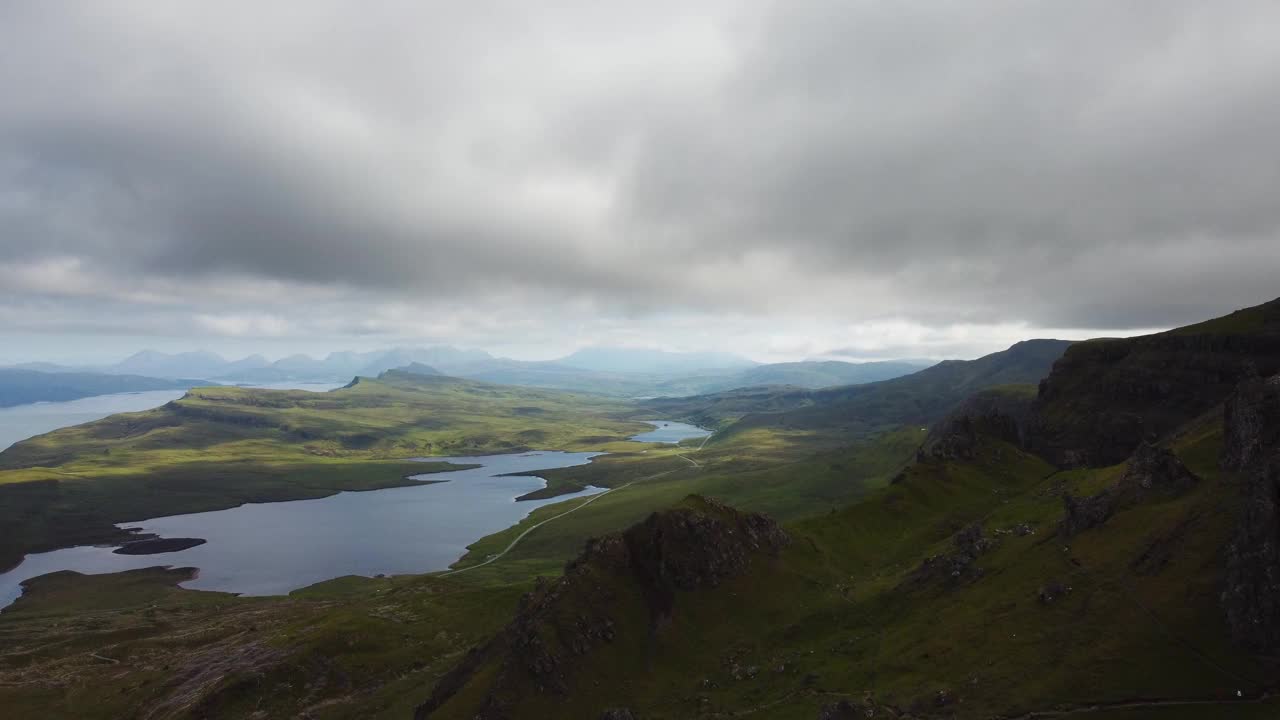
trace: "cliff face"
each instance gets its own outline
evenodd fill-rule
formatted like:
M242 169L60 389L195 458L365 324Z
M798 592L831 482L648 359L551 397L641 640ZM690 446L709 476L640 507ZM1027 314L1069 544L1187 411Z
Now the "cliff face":
M1040 385L1034 409L1039 424L1031 447L1059 466L1105 466L1125 460L1144 439L1159 439L1222 402L1242 379L1256 375L1270 376L1280 371L1280 299L1210 322L1165 333L1129 339L1092 341L1071 345Z
M450 712L479 720L499 720L519 715L522 702L567 695L583 673L589 671L592 655L606 646L656 636L677 612L680 593L715 587L726 580L744 574L759 557L776 555L791 539L767 516L739 512L711 499L691 496L678 508L655 514L624 532L589 541L582 555L567 565L564 575L554 580L539 579L535 589L523 597L515 619L489 643L474 650L438 684L431 698L417 709L415 717L421 720L450 705Z
M1235 536L1226 551L1226 571L1223 606L1234 639L1238 644L1259 652L1274 653L1280 650L1280 379L1279 375L1264 381L1256 378L1243 382L1227 403L1225 411L1225 440L1222 461L1224 468L1238 472L1243 478L1242 503Z
M1280 299L1224 317L1166 333L1130 339L1089 341L1071 346L1041 383L1032 401L1011 392L982 392L968 400L934 428L919 455L926 461L970 460L981 436L997 437L1039 454L1060 467L1102 467L1128 460L1125 472L1116 482L1089 496L1063 495L1064 514L1056 530L1066 539L1105 525L1118 513L1141 504L1177 497L1192 489L1199 480L1164 444L1175 432L1222 405L1222 466L1240 482L1234 534L1225 551L1221 603L1236 644L1258 653L1280 653L1280 373Z
M1034 388L1028 385L1011 385L982 391L965 400L941 421L932 427L920 451L921 457L939 460L971 459L982 435L993 437L1021 446L1027 445L1034 426L1032 408Z

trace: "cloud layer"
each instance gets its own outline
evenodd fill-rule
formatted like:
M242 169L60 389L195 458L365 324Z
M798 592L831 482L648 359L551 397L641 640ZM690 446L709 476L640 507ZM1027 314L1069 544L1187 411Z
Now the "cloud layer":
M1185 322L1274 297L1280 264L1280 174L1274 129L1280 122L1280 6L1270 2L1054 3L712 2L364 3L329 0L265 9L254 3L146 2L89 6L17 1L0 9L0 333L272 337L417 337L528 346L605 341L689 345L803 345L809 354L857 344L867 352L924 337L994 337L1059 328L1122 332Z

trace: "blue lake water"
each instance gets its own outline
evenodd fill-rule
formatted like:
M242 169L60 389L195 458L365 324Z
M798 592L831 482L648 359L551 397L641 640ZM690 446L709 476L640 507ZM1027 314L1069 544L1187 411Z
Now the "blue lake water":
M690 438L701 438L711 435L711 431L690 424L667 421L645 421L654 426L654 430L632 436L631 440L642 442L669 443L674 444Z
M598 487L546 500L516 502L514 498L546 486L540 477L509 474L585 464L598 453L537 452L473 457L428 458L424 460L482 465L474 469L418 476L429 484L363 492L346 492L320 499L242 505L234 509L156 518L120 524L164 537L204 538L208 543L179 552L136 556L116 555L111 547L84 546L28 555L20 566L0 575L0 608L21 595L21 581L59 570L102 573L162 565L199 567L200 575L183 587L261 595L280 594L342 575L408 574L443 570L464 554L468 544L513 525L540 506L603 491ZM0 441L3 445L61 427L91 421L114 413L150 409L183 395L181 390L100 396L62 403L41 403L0 410ZM649 420L654 429L630 438L640 442L673 443L709 435L710 431L684 423ZM322 391L337 387L331 384L279 384L268 387Z
M185 390L162 390L94 396L65 402L44 402L0 408L0 451L16 442L61 428L94 421L116 413L141 411L157 407L182 396Z
M235 592L251 595L279 594L343 575L407 574L443 570L463 555L468 544L512 525L542 505L602 492L599 487L546 500L516 502L515 497L546 486L541 477L501 475L585 464L598 453L537 452L473 457L426 458L431 461L480 464L480 468L417 476L431 484L362 492L346 492L320 499L243 505L232 509L151 519L121 524L165 537L205 538L208 543L179 552L137 556L116 555L110 547L84 546L28 555L20 566L0 576L0 608L20 596L22 580L61 570L98 574L161 565L198 567L199 577L182 585L189 588Z

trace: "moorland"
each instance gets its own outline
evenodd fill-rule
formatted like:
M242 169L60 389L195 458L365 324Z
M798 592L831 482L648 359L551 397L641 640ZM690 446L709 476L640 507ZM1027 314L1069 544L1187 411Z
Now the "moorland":
M612 718L1088 717L1105 718L1273 717L1280 624L1274 605L1280 430L1280 300L1173 331L1130 339L1025 342L975 361L952 361L881 382L821 389L766 385L680 398L634 400L392 370L326 394L201 387L161 408L49 433L0 453L1 562L35 550L114 540L118 521L404 484L407 458L554 449L604 451L594 463L545 473L547 498L591 484L610 491L540 507L516 526L476 541L450 572L413 576L337 578L281 597L244 597L179 588L194 569L161 567L93 577L62 572L30 580L22 597L0 616L0 705L19 717ZM654 418L694 422L715 431L708 439L669 446L626 442Z

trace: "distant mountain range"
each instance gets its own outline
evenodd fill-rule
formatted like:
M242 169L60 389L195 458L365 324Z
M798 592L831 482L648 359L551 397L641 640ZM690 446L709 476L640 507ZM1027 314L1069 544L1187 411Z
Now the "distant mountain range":
M926 361L895 361L860 363L817 361L763 364L729 353L677 353L651 349L595 347L582 349L554 361L523 361L497 357L483 351L439 346L420 348L398 348L368 352L333 352L321 359L299 354L271 362L259 354L232 361L210 352L164 353L145 349L111 366L74 367L32 362L13 368L48 373L88 372L106 375L131 375L165 379L194 378L221 384L260 384L280 382L345 382L355 376L375 376L386 371L416 364L444 374L496 383L571 390L631 397L683 396L757 385L792 385L811 389L884 380L915 372L931 364Z
M171 354L150 350L143 350L117 363L100 366L65 366L48 363L30 363L17 365L13 368L45 372L94 372L106 374L127 374L163 378L199 378L224 383L260 383L290 381L345 381L356 375L374 376L387 370L402 367L416 362L435 367L462 368L494 361L493 357L482 351L457 349L443 346L428 348L400 348L368 352L333 352L320 359L301 354L292 355L272 362L257 354L230 362L216 353L202 351Z
M204 383L200 380L164 379L132 375L74 372L62 372L52 373L26 369L0 368L0 408L37 402L50 402L74 400L97 395L158 390L186 389Z

